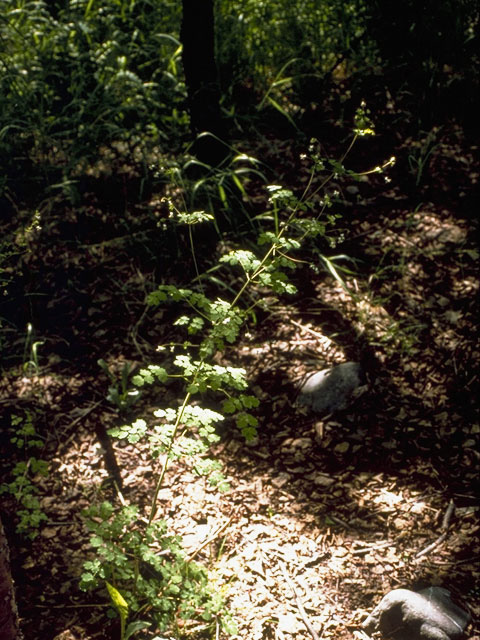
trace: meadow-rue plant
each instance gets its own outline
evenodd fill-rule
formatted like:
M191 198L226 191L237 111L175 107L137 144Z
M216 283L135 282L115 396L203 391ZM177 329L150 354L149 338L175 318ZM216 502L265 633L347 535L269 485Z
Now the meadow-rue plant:
M220 491L228 490L228 484L222 473L222 465L208 453L219 439L215 425L232 420L246 441L257 438L258 418L254 415L260 400L249 392L246 369L212 361L220 353L227 359L229 346L237 341L245 324L254 320L257 305L268 309L269 299L297 292L289 276L301 261L298 255L305 243L319 236L325 237L328 228L337 218L328 211L332 204L332 197L324 193L319 210L312 205L310 197L322 190L335 175L358 176L342 166L351 145L339 162L323 161L314 151L308 188L298 198L293 192L278 185L267 186L269 210L256 218L259 229L256 248L229 249L219 258L215 273L222 272L222 282L230 283L220 296L214 294L217 280L210 277L211 271L198 275L188 287L162 283L147 295L147 306L173 305L180 311L173 324L186 333L184 342L160 346L169 362L143 365L128 381L139 391L153 385L165 385L174 380L183 382L183 395L177 406L158 407L150 417L138 417L130 424L115 427L109 430L110 436L136 445L142 443L150 453L155 479L150 505L146 511L134 505L115 507L109 501L85 511L87 525L93 533L92 542L97 557L85 563L81 586L85 589L104 583L121 620L122 633L126 633L127 616L138 618L147 607L156 625L163 629L174 629L179 619L202 619L206 626L220 621L225 631L234 632L235 627L222 599L209 588L207 570L188 561L182 550L181 540L172 533L176 524L158 515L158 497L172 460L179 461ZM181 224L210 223L212 216L201 211L182 213L171 207L172 216ZM356 116L354 140L373 126L363 105ZM324 267L344 284L331 258L319 255ZM209 405L215 397L217 409L202 407L202 398L208 394ZM127 394L127 386L121 384L122 395ZM315 176L320 176L320 185L313 184ZM230 298L223 297L225 290L232 292ZM331 173L321 177L328 165Z

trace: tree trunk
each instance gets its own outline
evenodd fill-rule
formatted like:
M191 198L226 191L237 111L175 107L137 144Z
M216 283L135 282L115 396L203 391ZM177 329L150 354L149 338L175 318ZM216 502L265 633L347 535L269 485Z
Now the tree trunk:
M19 629L18 618L14 589L10 568L10 557L8 543L6 538L1 520L0 521L0 640L23 640L23 635Z
M180 37L183 47L183 64L187 89L192 133L196 138L193 149L194 153L200 161L210 165L218 165L229 157L229 149L224 142L226 135L226 129L223 123L219 103L220 96L215 59L214 34L214 0L182 0L183 13Z

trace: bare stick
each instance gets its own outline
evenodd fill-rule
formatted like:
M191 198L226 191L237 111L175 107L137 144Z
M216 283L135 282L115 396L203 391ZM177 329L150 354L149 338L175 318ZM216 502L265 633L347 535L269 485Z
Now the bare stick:
M311 329L292 319L290 319L290 322L304 331L318 338L323 338L324 340L325 336Z
M319 636L313 627L305 611L302 603L295 586L288 573L285 564L279 559L279 565L284 577L286 581L293 593L295 597L297 607L303 621L307 629L311 635L314 640L321 640Z
M455 509L455 505L453 500L450 500L449 504L446 511L442 521L441 529L443 532L437 539L415 555L416 559L426 555L432 551L442 543L447 537L451 519L454 513Z
M455 504L453 500L454 499L451 499L448 506L442 521L441 530L444 531L448 530L450 523L450 521L454 513L455 509Z
M216 531L202 543L190 554L188 558L188 562L192 561L195 556L204 548L213 541L230 525L236 515L235 511L226 522L218 527Z

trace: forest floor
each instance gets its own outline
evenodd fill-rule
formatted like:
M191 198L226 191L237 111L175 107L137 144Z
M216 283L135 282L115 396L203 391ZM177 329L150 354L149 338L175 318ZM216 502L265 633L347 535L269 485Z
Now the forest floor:
M306 618L322 640L366 639L361 622L390 589L440 585L450 590L453 600L472 614L466 637L480 640L480 557L478 484L479 386L477 218L472 194L478 179L474 153L457 129L444 130L422 176L409 172L407 144L388 153L398 157L388 186L380 175L341 189L344 241L329 253L349 256L338 262L347 291L331 273L301 268L292 276L299 293L276 301L221 356L221 362L245 368L254 394L260 399L258 439L249 446L233 426L224 428L213 453L222 461L231 490L220 494L180 462L172 464L158 500L189 554L214 569L215 580L227 586L227 599L243 640L309 640ZM110 381L96 362L101 357L118 377L125 362L137 368L155 360L157 344L179 339L169 311L145 310L145 295L163 280L155 266L155 224L140 212L155 209L155 193L148 204L125 206L125 216L112 217L107 194L85 194L85 203L76 207L52 198L41 230L30 229L17 238L18 255L10 257L8 298L4 311L4 361L0 405L6 418L29 415L46 444L38 456L49 461L49 476L36 478L41 508L47 517L33 540L15 534L17 506L11 495L3 494L2 518L9 537L22 626L26 640L93 640L118 637L118 623L106 623L107 594L86 595L77 588L83 564L91 549L79 511L106 498L115 500L96 435L98 423L111 427L125 420L106 398ZM350 409L321 420L295 407L295 384L306 372L350 360L367 362L368 388ZM247 151L274 169L274 183L298 189L307 181L308 167L291 141L264 137ZM148 504L155 478L146 447L115 443L115 450L122 476L124 500ZM144 396L128 417L151 416L154 410L181 397L174 384L163 394L158 390ZM32 213L16 203L15 220L2 231L24 228ZM188 241L179 244L178 283L187 269ZM262 206L266 199L264 187L256 184L250 196ZM30 339L20 321L30 317L35 333ZM4 441L1 452L12 457L15 450Z

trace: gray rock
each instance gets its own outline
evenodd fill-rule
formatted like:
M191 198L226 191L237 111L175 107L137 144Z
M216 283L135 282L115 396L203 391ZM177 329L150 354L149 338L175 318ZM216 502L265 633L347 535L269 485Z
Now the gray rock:
M300 386L297 400L299 404L309 407L316 413L332 413L346 409L352 402L355 396L355 392L361 388L363 379L362 366L357 362L346 362L325 370L314 372Z
M451 601L449 590L433 586L415 593L407 589L397 589L390 592L385 596L363 624L364 629L369 633L380 631L383 637L395 640L457 640L461 637L470 619L470 615Z

